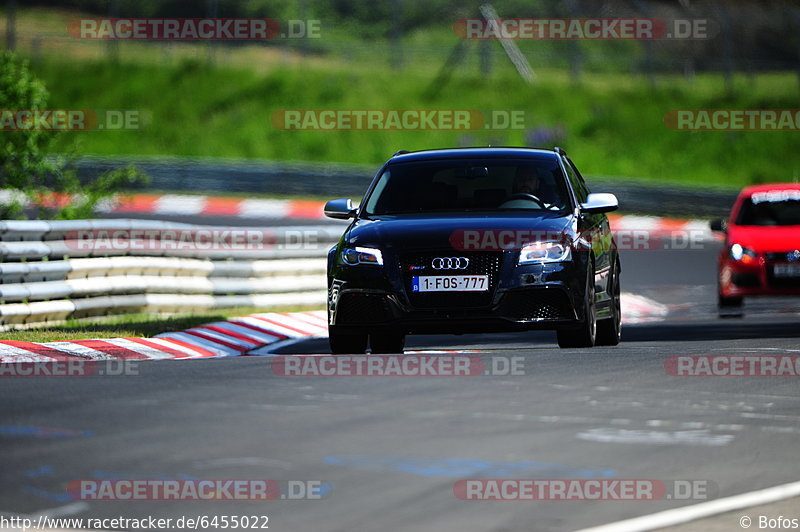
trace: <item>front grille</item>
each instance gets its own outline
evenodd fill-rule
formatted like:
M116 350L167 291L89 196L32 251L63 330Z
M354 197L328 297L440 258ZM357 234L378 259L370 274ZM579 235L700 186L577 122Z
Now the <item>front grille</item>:
M770 288L781 289L795 289L800 288L800 277L775 277L774 272L775 264L798 264L795 251L791 250L792 251L764 253L767 261L766 267L767 273L767 282Z
M800 289L800 277L776 277L774 274L774 265L767 265L767 283L772 288L777 288Z
M425 309L438 308L460 308L485 307L491 304L499 278L503 255L503 251L477 251L463 252L450 249L444 251L408 253L402 254L399 258L406 293L412 306ZM489 275L489 288L486 292L413 292L411 288L413 276L432 276L434 275ZM468 267L464 269L435 270L432 266L432 260L438 257L465 257L469 259Z
M533 321L573 319L575 316L569 299L566 293L557 289L530 289L528 290L519 290L507 293L500 304L499 312L503 315L519 321Z
M784 262L793 262L797 260L795 257L794 250L790 251L782 252L775 252L765 253L765 257L767 261Z
M352 325L361 324L372 324L385 322L391 320L391 313L386 296L378 294L358 293L346 292L340 296L336 306L336 324Z

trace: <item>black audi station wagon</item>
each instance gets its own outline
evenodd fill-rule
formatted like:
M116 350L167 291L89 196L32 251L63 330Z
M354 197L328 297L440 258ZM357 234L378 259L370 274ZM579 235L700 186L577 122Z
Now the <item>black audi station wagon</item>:
M396 153L379 171L356 209L348 198L328 201L324 213L332 218L353 220L328 255L328 307L330 347L334 353L364 353L369 345L372 353L402 353L406 334L469 333L555 329L560 347L587 347L618 344L621 330L620 293L620 261L606 214L619 206L613 194L590 193L584 179L564 151L517 148L465 148Z

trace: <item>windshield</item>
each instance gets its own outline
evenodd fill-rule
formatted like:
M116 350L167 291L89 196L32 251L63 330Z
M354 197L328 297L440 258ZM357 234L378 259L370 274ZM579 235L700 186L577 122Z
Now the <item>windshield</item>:
M433 161L391 164L380 177L366 203L365 214L372 215L430 212L451 212L517 210L562 211L569 207L569 198L563 174L556 160L550 159L537 160L533 159L515 160L477 160Z
M765 226L783 226L800 225L800 190L788 190L756 194L745 200L740 210L736 221L736 225Z

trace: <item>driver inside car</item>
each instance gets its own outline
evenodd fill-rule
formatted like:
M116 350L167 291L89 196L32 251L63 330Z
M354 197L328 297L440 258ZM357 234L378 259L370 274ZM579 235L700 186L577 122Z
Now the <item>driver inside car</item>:
M519 194L527 194L535 196L543 202L548 209L553 208L553 199L546 186L543 185L535 167L518 166L516 169L512 187L512 195Z

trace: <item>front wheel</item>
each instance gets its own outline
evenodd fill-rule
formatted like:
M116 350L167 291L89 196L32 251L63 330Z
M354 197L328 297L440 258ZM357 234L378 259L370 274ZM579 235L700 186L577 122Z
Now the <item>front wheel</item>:
M619 344L621 337L621 296L620 274L621 268L617 262L612 279L612 288L610 291L612 317L601 320L597 323L596 345L609 346L614 346Z
M370 337L370 346L372 354L389 354L402 353L405 345L405 334L390 332L391 333L371 334Z
M329 330L329 343L332 354L365 354L367 345L367 333L344 333L333 330Z
M743 297L739 296L727 297L718 294L718 316L721 318L741 318L744 316L744 312L742 308L743 304Z
M723 308L737 308L743 306L743 299L741 296L735 297L726 297L718 294L718 307Z
M559 347L564 348L589 348L595 345L597 329L594 274L593 265L590 263L587 268L587 276L585 294L583 322L575 326L562 327L557 330L557 338Z

